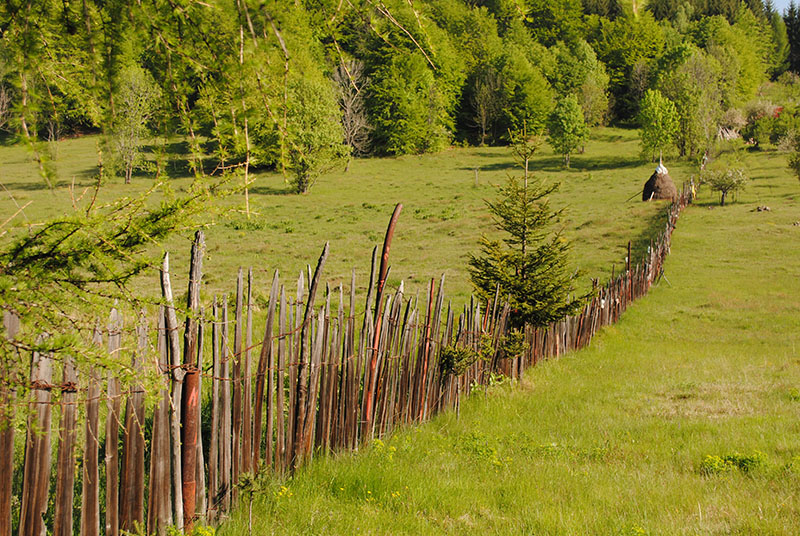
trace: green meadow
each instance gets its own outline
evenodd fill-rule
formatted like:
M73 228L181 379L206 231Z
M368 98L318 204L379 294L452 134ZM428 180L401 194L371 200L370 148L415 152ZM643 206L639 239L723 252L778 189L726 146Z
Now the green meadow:
M423 291L431 278L445 274L448 296L460 304L469 299L471 288L465 267L468 253L476 252L479 235L494 232L484 200L495 197L495 186L521 170L506 147L477 148L453 148L438 154L354 160L347 173L340 169L321 177L308 195L295 195L279 173L257 173L249 189L250 219L246 216L244 193L222 199L208 217L206 233L205 288L206 299L214 292L233 292L238 266L254 268L257 295L267 295L273 270L279 269L285 282L293 282L308 263L314 266L325 242L330 241L330 254L324 276L331 285L348 284L354 267L361 291L367 286L372 248L382 243L389 218L396 203L404 206L392 245L389 285L394 288L404 279L407 292ZM583 273L581 284L590 289L592 278L607 279L614 263L623 266L628 240L633 240L639 254L646 248L647 239L660 225L661 204L639 202L640 189L656 165L640 158L637 131L609 128L597 129L582 155L573 155L571 170L562 169L562 159L543 143L531 167L538 178L562 184L550 202L554 208L564 208L563 232L574 244L571 263ZM59 180L53 189L39 178L30 154L20 146L0 147L0 213L9 215L31 202L13 222L20 225L67 212L87 202L97 161L97 138L89 136L62 141L52 149ZM169 250L177 289L184 289L193 228L153 248L154 258ZM153 179L136 175L129 186L120 180L103 185L98 202L138 195L153 186ZM191 181L179 152L166 185L172 193L185 191ZM156 267L136 283L136 288L147 296L159 294ZM693 169L682 161L669 167L677 184L688 179Z
M264 479L252 503L252 534L796 534L800 523L800 304L800 223L800 184L787 171L785 154L765 150L744 156L751 182L732 204L719 208L717 196L705 190L679 220L664 277L613 326L602 331L588 349L536 366L518 383L502 382L465 399L459 413L443 414L422 426L403 430L356 453L319 456L292 478ZM280 174L258 174L250 189L251 218L245 216L243 193L221 200L222 210L209 210L204 294L232 291L238 266L254 266L258 294L266 295L271 271L278 268L287 280L315 261L325 241L331 241L331 254L325 276L330 285L346 282L355 267L361 289L366 286L371 249L380 243L394 203L405 204L391 250L391 287L404 280L413 293L444 272L449 296L456 302L468 299L470 287L464 261L482 233L493 233L484 202L508 173L519 173L507 148L454 148L436 155L356 160L349 171L322 176L309 195L291 195ZM629 239L639 254L663 225L663 203L640 203L638 194L655 165L640 158L635 130L597 129L582 155L574 155L570 170L544 145L532 165L537 177L562 183L551 205L564 208L563 233L573 241L572 262L587 286L622 266ZM28 204L14 225L69 212L96 170L95 138L63 140L54 150L60 182L51 190L38 177L28 154L19 147L0 147L1 213L8 215ZM153 249L153 257L170 250L178 288L184 288L191 228ZM132 185L105 184L100 201L143 192L153 180L136 176ZM219 534L248 534L247 501L218 530ZM690 163L665 161L678 186L695 171ZM134 284L145 295L158 294L155 269ZM178 173L168 181L171 191L186 189L191 179Z
M785 157L774 152L750 153L745 160L753 181L734 204L719 208L717 197L705 190L678 222L664 276L647 297L633 304L618 324L601 332L588 349L531 368L519 384L504 383L472 394L458 413L443 414L423 426L402 430L356 454L321 456L290 480L268 480L252 502L253 534L744 534L761 535L796 534L800 525L800 328L800 223L800 186L785 168ZM244 500L220 534L248 534L248 505ZM640 170L623 168L608 173L623 182ZM586 171L559 175L578 179ZM579 240L575 250L591 256Z

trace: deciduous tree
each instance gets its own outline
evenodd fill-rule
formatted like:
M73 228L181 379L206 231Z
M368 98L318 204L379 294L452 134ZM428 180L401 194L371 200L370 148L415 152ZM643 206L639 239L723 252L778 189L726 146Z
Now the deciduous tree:
M141 147L142 141L148 134L148 123L157 108L157 101L161 94L151 75L138 66L134 65L127 68L122 72L116 97L116 114L113 124L113 140L117 155L122 165L126 184L130 183L134 169L142 163Z
M678 114L674 104L657 90L647 90L641 102L638 118L640 126L640 138L643 152L650 152L654 161L656 152L661 152L673 144L678 128Z
M556 152L563 155L565 165L568 169L570 165L570 154L582 145L588 137L589 130L585 122L582 110L575 95L569 95L560 100L549 118L548 125L548 142Z

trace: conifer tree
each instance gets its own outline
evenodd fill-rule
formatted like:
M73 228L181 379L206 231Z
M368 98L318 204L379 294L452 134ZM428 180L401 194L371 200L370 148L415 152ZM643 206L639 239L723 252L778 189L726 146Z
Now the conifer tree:
M541 143L541 134L529 135L525 129L511 136L514 153L524 170L522 177L509 176L505 184L498 188L498 200L486 203L493 216L496 228L504 234L502 240L492 240L484 235L480 241L480 253L469 257L469 269L472 282L478 293L484 299L493 297L498 287L501 296L510 300L512 310L511 323L517 328L527 324L541 326L575 312L582 306L588 295L574 299L569 296L575 291L574 283L578 274L569 272L567 258L570 245L557 227L562 211L550 209L549 195L558 189L558 184L548 184L530 174L528 164L536 149Z

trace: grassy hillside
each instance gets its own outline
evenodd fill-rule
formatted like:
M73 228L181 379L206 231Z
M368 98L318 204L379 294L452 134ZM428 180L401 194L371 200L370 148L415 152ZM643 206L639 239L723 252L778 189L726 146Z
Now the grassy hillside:
M382 242L386 224L396 202L405 204L393 243L390 285L395 287L403 278L412 293L426 285L429 278L446 273L448 294L457 301L468 299L470 286L465 268L465 255L476 250L480 233L492 231L484 200L495 195L492 185L503 181L508 173L518 173L508 147L450 149L437 155L355 160L348 173L338 170L321 178L309 195L292 195L280 174L259 174L250 190L251 220L244 215L244 195L222 201L226 214L208 217L211 227L207 230L206 293L232 291L238 266L253 266L263 295L276 267L290 281L309 263L315 263L325 241L331 241L331 252L325 275L329 282L349 281L350 270L356 267L359 285L366 286L372 247ZM617 129L598 129L582 155L574 155L571 170L562 170L561 158L543 145L532 166L537 175L562 184L552 201L553 207L565 207L565 234L574 240L573 264L584 271L583 285L590 286L590 277L606 279L613 262L623 263L627 241L641 236L659 212L658 204L641 204L637 195L655 165L640 160L637 132ZM90 184L97 160L95 137L85 137L61 141L55 150L59 182L51 191L37 175L37 167L21 147L0 147L0 212L11 215L19 204L32 203L15 222L35 221L72 210L70 187L74 178L76 198ZM182 289L192 229L156 248L170 250L178 276L177 288ZM152 185L152 179L141 176L125 186L120 179L103 187L101 201L142 192ZM677 184L689 178L689 167L682 163L670 167ZM137 284L144 292L155 294L159 289L154 273ZM169 185L174 192L184 190L191 180L179 171ZM476 187L474 168L479 169Z
M715 197L705 191L679 222L664 279L615 326L604 331L588 349L530 370L521 385L496 387L470 397L459 415L446 414L421 427L402 431L358 454L319 459L291 481L268 483L254 503L253 522L256 534L796 534L800 522L800 318L800 225L800 184L785 171L785 158L772 153L747 156L754 181L736 204L718 208ZM248 533L245 507L220 532L227 535ZM631 173L616 169L611 175L632 183ZM772 208L767 213L754 210L760 204Z

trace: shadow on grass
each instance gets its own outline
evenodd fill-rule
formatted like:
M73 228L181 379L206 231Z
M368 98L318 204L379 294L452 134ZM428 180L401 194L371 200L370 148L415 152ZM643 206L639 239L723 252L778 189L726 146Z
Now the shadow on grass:
M249 193L252 195L292 195L296 193L293 187L286 185L277 187L275 186L254 186L249 189Z
M498 163L486 164L478 166L479 171L500 171L512 169L520 167L516 163L512 162L496 162ZM457 169L467 171L473 171L477 166L465 166Z
M52 189L68 188L73 185L76 189L93 187L95 184L92 180L85 182L76 180L74 183L70 180L61 180L55 181L52 185L48 183L40 177L32 181L16 182L2 182L3 187L11 191L40 191Z
M650 245L651 241L655 241L660 234L666 229L668 214L670 203L666 201L653 201L662 204L660 210L648 217L645 222L640 233L631 240L631 253L632 263L634 266L644 258Z
M611 170L638 167L642 165L641 159L621 156L601 156L573 155L571 159L569 171ZM529 168L534 171L546 171L553 172L565 170L563 157L558 156L543 158L535 158L529 163Z

